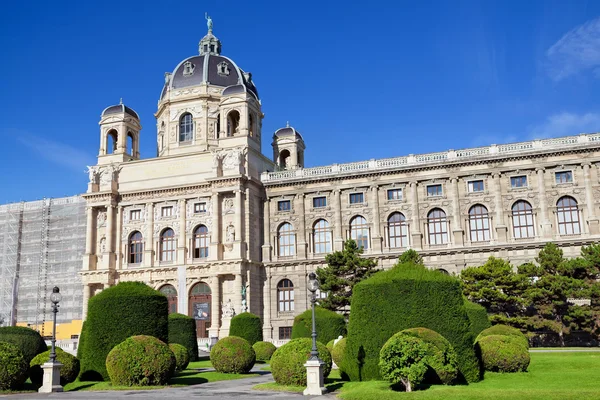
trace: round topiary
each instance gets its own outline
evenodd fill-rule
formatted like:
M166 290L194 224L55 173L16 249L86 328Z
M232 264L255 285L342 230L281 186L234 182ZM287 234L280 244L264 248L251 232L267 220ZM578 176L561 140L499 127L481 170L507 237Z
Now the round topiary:
M108 355L106 362L106 368L111 381L114 386L143 386L166 385L174 372L176 364L176 360L175 356L167 344L154 337L142 335L138 335L127 339L113 348Z
M276 382L281 385L287 385L306 386L306 368L304 365L310 357L312 346L312 340L307 338L302 338L298 339L294 339L277 349L271 358L270 364L273 377ZM324 362L323 371L324 377L328 376L331 370L332 362L331 356L325 345L317 341L317 347L319 358Z
M12 326L7 326L5 327L0 327L0 342L4 342L11 343L17 346L21 352L27 364L28 365L35 356L42 353L48 349L46 343L38 332L32 329L26 327Z
M0 390L12 390L20 388L27 378L28 366L23 355L18 346L11 343L4 342L0 342Z
M427 354L427 345L422 339L412 336L401 334L396 334L386 341L380 352L380 356L379 367L381 372L382 378L394 383L402 383L407 392L411 392L415 385L422 383L429 367L425 361Z
M248 341L251 346L258 342L263 340L262 329L262 322L258 316L249 312L245 312L234 316L231 320L229 335L240 337Z
M82 340L85 344L81 351L81 363L80 380L104 380L109 378L106 367L107 356L112 349L129 337L137 335L145 335L152 336L164 342L168 342L168 300L162 293L140 282L122 282L117 285L104 290L90 299L88 305L88 314Z
M335 339L333 339L328 342L327 341L326 347L330 352L331 353L333 349L335 343Z
M226 373L248 373L254 365L256 358L255 352L248 342L242 338L234 336L229 336L218 341L213 347L210 353L210 359L212 364L216 371Z
M176 361L176 371L182 371L186 369L189 363L189 354L187 349L183 346L176 343L172 343L168 345L175 357Z
M259 341L252 346L255 352L257 361L263 361L265 362L270 360L273 354L277 348L270 342Z
M63 386L76 380L77 377L80 371L80 362L76 357L68 353L57 347L55 350L56 352L56 360L63 365L60 370L60 384ZM30 363L30 370L29 374L32 383L37 386L41 386L43 381L43 370L41 367L44 363L49 362L51 349L36 356Z
M188 350L189 361L198 361L198 349L196 325L196 321L189 316L177 313L172 313L168 315L168 339L169 343L176 343L182 345Z
M326 343L341 336L346 336L346 323L343 316L335 312L319 307L315 307L315 314L316 329L318 333L317 340L322 343ZM291 337L292 339L303 338L312 338L312 311L309 309L294 318Z
M530 357L528 349L522 344L522 340L513 336L497 335L491 335L480 338L477 343L481 350L483 364L486 371L501 372L513 372L526 371L530 362Z
M476 343L482 338L487 336L498 335L510 336L515 338L524 346L529 350L529 343L527 338L519 329L506 325L498 324L484 330L477 336Z
M331 352L331 355L333 360L338 367L339 369L343 362L343 355L345 351L346 347L346 338L342 338L335 343Z
M418 328L412 328L401 331L396 335L416 337L424 341L426 349L426 356L424 361L429 368L423 381L430 384L450 384L454 382L458 375L458 365L457 356L452 346L447 339L438 333L430 329L420 327Z

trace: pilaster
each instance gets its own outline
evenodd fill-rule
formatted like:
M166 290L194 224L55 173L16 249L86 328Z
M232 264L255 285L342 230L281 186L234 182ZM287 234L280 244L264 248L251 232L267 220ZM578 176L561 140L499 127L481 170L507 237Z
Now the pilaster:
M410 188L412 208L412 213L411 240L412 247L416 250L422 250L422 234L420 230L419 206L418 199L418 191L417 193L418 182L414 181L410 183Z
M297 242L297 256L301 259L305 259L307 254L306 226L305 221L305 196L302 192L296 195L296 208L298 217Z
M379 199L379 188L376 184L371 187L372 199L373 220L372 229L372 251L375 253L382 253L382 239L380 227L380 222Z
M271 261L272 257L271 233L270 230L270 199L264 199L263 210L263 220L264 224L263 229L264 240L264 244L262 247L262 261L265 262Z
M507 233L508 228L505 222L502 197L501 178L501 174L498 172L492 174L493 183L493 187L495 207L495 219L496 241L500 243L506 243L508 238Z
M591 167L589 163L582 164L584 178L585 192L587 215L588 213L587 219L588 227L590 235L596 235L600 234L600 225L599 220L595 213L593 192L592 185L591 171Z
M333 199L334 217L335 225L334 229L333 248L334 251L343 251L343 244L344 240L342 234L342 225L341 194L339 189L333 190Z

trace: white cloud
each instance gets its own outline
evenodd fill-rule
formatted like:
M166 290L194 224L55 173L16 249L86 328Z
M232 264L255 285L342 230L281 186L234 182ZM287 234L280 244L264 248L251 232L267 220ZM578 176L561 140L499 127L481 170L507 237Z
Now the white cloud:
M548 65L548 73L553 80L559 81L584 71L594 70L597 75L598 66L600 68L600 18L596 18L585 23L575 28L568 32L559 40L547 50L546 54Z
M20 135L18 141L35 152L43 158L51 162L76 170L80 170L84 173L86 165L92 165L96 164L94 157L83 151L74 147L58 142L50 140L33 135Z
M530 132L532 138L543 138L575 135L581 133L590 133L600 131L600 113L589 113L579 114L563 112L549 116L542 124L531 127Z

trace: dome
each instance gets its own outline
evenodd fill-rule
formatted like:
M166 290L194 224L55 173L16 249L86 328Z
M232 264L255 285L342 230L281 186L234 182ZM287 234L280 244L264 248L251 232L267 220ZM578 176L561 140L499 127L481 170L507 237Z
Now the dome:
M286 126L286 127L276 130L274 134L274 138L282 138L291 137L298 138L302 140L304 140L303 139L300 133L296 131L297 130L293 127L289 126L289 122Z
M124 113L128 114L139 120L139 117L137 113L132 109L124 105L125 104L119 103L121 104L110 106L106 108L105 108L101 115L102 117L113 114Z

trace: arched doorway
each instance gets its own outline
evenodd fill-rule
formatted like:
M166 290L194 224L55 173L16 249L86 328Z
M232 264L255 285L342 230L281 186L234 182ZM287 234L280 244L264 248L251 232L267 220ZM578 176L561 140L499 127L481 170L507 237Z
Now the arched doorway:
M209 286L203 282L199 282L191 288L189 296L189 308L188 312L190 316L196 320L197 338L209 338L208 331L211 325L211 291Z
M174 286L173 286L169 284L162 286L159 291L164 294L167 298L168 299L168 303L169 313L176 313L177 311L177 292Z

